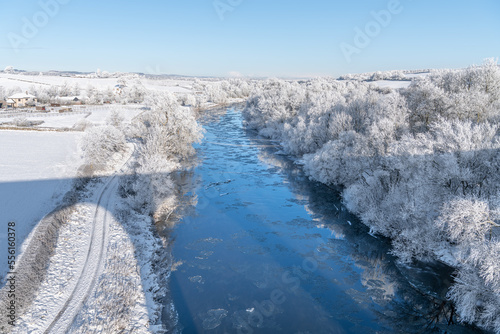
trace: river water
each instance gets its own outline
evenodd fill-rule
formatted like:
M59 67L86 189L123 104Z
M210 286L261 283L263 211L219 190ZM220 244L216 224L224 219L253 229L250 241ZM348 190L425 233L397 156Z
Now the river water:
M177 176L185 200L182 216L169 233L174 264L170 279L170 292L179 317L178 329L185 333L423 333L429 332L479 333L474 329L455 324L448 326L450 317L456 322L449 305L442 299L449 284L451 269L435 264L424 264L411 268L399 266L390 254L390 243L382 238L370 235L367 228L344 208L336 191L307 178L301 168L280 152L279 145L244 129L240 111L235 107L222 110L207 111L202 121L206 131L204 142L197 146L198 164L190 171Z

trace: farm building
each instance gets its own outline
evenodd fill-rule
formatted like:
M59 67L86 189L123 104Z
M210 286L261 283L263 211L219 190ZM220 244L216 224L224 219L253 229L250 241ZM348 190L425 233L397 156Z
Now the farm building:
M37 103L37 98L27 92L25 93L18 93L13 95L9 97L7 101L8 105L12 104L12 107L16 108L29 106L33 106Z
M82 102L80 98L76 96L72 96L74 97L59 97L58 100L59 101L61 105L81 105L82 103Z

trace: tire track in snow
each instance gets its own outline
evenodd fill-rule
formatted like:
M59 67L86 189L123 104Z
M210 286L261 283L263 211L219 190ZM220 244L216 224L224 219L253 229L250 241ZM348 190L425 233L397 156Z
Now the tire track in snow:
M109 224L108 221L110 213L110 203L117 190L119 180L115 172L101 188L100 194L97 201L93 220L89 246L84 265L77 282L71 293L64 304L60 309L57 314L45 330L44 334L57 333L66 333L70 328L85 303L94 289L99 275L103 272L105 263L104 259L106 255L107 245L107 232ZM131 161L135 151L135 144L131 155L123 165L119 172L123 172L124 167Z
M94 287L98 276L103 269L106 248L108 221L108 211L109 203L117 187L117 179L114 175L105 185L101 193L97 202L97 207L94 216L90 243L83 269L73 290L63 306L44 333L66 333L73 321L88 298Z

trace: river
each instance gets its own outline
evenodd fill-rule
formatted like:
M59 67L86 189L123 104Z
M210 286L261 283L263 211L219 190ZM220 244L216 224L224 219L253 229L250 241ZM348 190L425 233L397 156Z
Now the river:
M443 298L450 283L451 269L438 264L421 264L411 268L398 265L390 252L390 243L382 238L370 235L368 229L343 207L338 192L307 178L300 167L281 153L279 145L245 129L241 114L236 106L221 110L207 111L202 120L206 133L203 142L196 146L198 162L192 170L177 176L185 201L181 217L168 232L174 264L170 279L171 298L179 315L178 329L184 333L422 333L430 332L465 333L481 333L477 330L458 324L448 325L450 318L455 322L450 305Z

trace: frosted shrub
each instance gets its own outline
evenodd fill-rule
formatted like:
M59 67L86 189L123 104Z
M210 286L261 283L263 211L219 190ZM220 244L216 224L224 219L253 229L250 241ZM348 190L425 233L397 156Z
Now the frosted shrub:
M223 86L224 82L220 83L212 83L205 86L204 92L207 97L208 102L212 102L218 104L224 104L228 102L228 95L226 90Z
M269 137L278 139L280 136L285 123L292 120L296 115L301 104L305 99L305 90L298 84L273 79L267 81L262 89L263 98L256 96L248 100L244 113L246 119L249 127L257 130L263 135Z
M84 131L88 128L94 125L93 124L93 123L87 120L87 118L83 118L79 120L73 125L73 129L77 131Z
M158 217L170 212L175 206L175 187L170 177L170 173L179 167L178 165L162 158L158 156L142 156L139 162L139 165L136 172L138 176L132 186L132 192L134 195L132 199L132 205L135 210L139 212Z
M438 223L447 233L451 241L463 245L468 245L485 241L487 232L491 230L491 221L488 203L475 198L457 198L444 205Z
M151 111L145 113L136 125L139 130L138 134L145 141L144 150L145 154L152 155L157 154L169 159L183 159L194 153L192 144L201 140L203 136L203 128L197 123L194 112L190 108L180 107L175 96L169 93L163 94L155 94L149 97L148 103L151 107Z
M117 111L119 110L113 109L109 117L106 119L106 123L111 125L117 128L120 128L124 120L124 117Z
M176 196L175 187L170 177L171 173L180 167L182 162L188 158L195 152L192 145L203 138L203 129L197 122L194 112L189 108L181 107L173 94L167 93L163 94L152 94L147 98L147 102L151 109L136 120L132 133L141 139L136 169L137 178L125 180L122 185L122 191L126 196L130 196L133 208L139 212L151 215L156 222L169 216L176 206Z
M13 120L12 124L16 126L22 126L20 127L28 126L30 125L29 121L24 117L18 117Z
M498 100L500 96L500 70L495 60L488 58L481 67L472 66L465 70L445 70L434 74L426 78L414 80L409 88L402 93L406 97L411 113L411 126L414 131L425 131L428 125L438 117L445 117L449 119L471 120L481 122L497 117L500 111L498 107Z
M451 288L447 296L455 302L457 312L462 322L475 323L483 327L491 329L496 333L500 333L500 300L499 293L492 290L491 286L485 283L483 278L475 267L465 265L459 270L455 280L456 282Z
M105 166L114 153L125 151L126 143L125 137L122 132L113 126L106 126L104 127L93 127L87 130L83 139L82 144L86 163L95 166L93 167Z
M448 295L457 305L457 311L463 321L476 323L500 333L500 244L498 240L500 177L500 71L495 61L487 60L482 67L471 67L465 70L437 70L427 77L414 79L409 88L397 91L379 89L374 86L354 81L332 82L327 79L313 80L301 83L269 80L259 86L247 103L244 113L246 124L264 136L280 140L285 151L302 160L306 174L323 183L342 186L345 205L369 227L372 233L378 233L393 239L393 252L402 262L410 262L414 259L442 258L443 254L451 253L456 259L446 258L459 269L456 283ZM380 78L382 74L374 74L372 78Z

